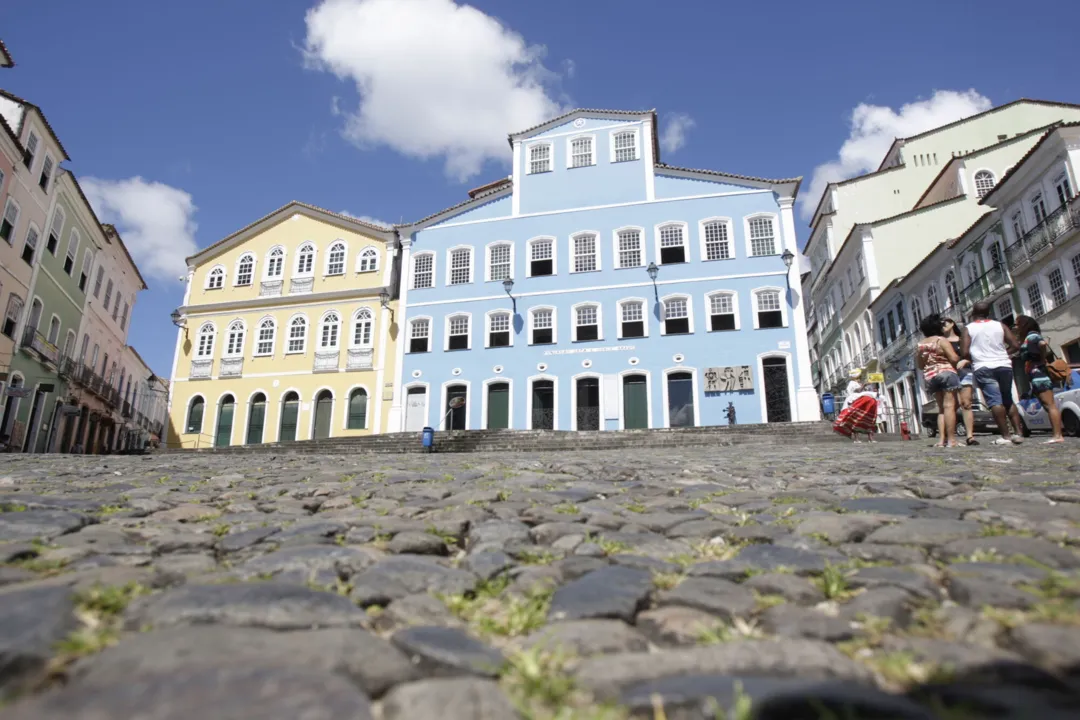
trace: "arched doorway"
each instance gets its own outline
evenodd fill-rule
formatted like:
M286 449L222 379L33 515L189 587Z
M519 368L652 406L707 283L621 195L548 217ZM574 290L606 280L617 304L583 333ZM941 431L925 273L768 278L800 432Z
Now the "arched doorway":
M766 421L770 423L783 422L791 422L792 418L787 365L786 357L769 357L762 360L763 380L766 415Z
M623 400L623 428L628 429L643 429L649 427L647 386L647 378L644 374L625 375L622 380Z
M256 393L251 400L248 415L246 438L246 444L259 444L263 442L263 437L266 409L266 396L262 393Z
M600 429L600 385L599 378L593 377L586 377L577 379L575 386L576 400L576 429L580 431L594 431Z
M447 387L446 392L447 405L444 409L444 413L448 416L446 422L446 429L453 430L466 430L466 414L468 410L467 403L467 386L463 385L452 385ZM458 407L452 407L454 399L459 397L466 401Z
M496 382L488 385L487 392L487 429L509 429L510 412L509 408L510 392L509 382Z
M667 375L668 416L670 428L695 426L695 413L694 402L693 377L690 372L674 372Z
M289 391L283 398L283 402L279 427L279 442L292 442L296 440L296 436L299 408L299 397L295 391Z
M231 437L235 405L234 397L230 394L223 397L219 403L219 408L214 445L217 447L228 447L231 443Z
M349 401L347 423L347 429L354 430L361 430L367 428L366 417L367 419L368 396L366 390L362 388L356 388L350 393Z
M554 380L535 380L532 384L531 423L529 428L540 430L553 430L555 425L555 407Z
M406 396L406 418L405 427L406 431L419 432L427 425L428 407L427 388L423 386L409 387Z
M6 442L10 442L21 399L12 395L8 395L6 404L3 415L2 422L0 422L0 438L7 438ZM10 382L10 388L15 389L24 387L24 379L20 376L13 376Z
M332 419L333 395L329 390L322 390L317 395L315 405L313 439L324 439L330 436L331 423Z

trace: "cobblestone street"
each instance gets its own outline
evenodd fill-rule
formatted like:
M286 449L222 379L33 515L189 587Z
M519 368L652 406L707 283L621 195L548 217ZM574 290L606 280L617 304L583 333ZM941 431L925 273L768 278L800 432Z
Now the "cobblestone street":
M856 718L1074 717L1080 698L1080 443L1046 447L1033 438L1020 447L931 450L925 441L853 445L832 441L610 452L404 456L153 455L141 457L3 456L0 487L0 716L20 720L91 718L315 720L577 718Z

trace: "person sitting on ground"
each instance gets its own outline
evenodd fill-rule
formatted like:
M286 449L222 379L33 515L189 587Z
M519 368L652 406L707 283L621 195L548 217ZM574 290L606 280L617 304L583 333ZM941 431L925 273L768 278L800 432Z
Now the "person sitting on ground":
M975 381L982 393L985 402L993 415L1001 436L993 442L994 445L1021 444L1022 424L1019 412L1012 398L1013 373L1010 355L1019 351L1019 346L1010 328L1003 323L990 317L991 305L985 301L973 305L970 323L962 329L960 356L971 360L973 364ZM1010 420L1013 426L1010 434Z
M960 389L957 395L957 399L963 415L967 446L980 444L974 437L974 413L972 407L974 391L974 373L971 366L971 361L961 355L961 334L962 330L952 318L942 318L943 326L943 335L950 343L961 359L957 366L957 373L960 383ZM943 433L943 416L939 415L938 421L939 433Z
M1052 354L1047 341L1041 334L1041 329L1037 321L1027 315L1018 315L1015 320L1017 336L1023 339L1020 345L1021 356L1025 363L1025 367L1032 393L1039 401L1046 411L1051 423L1052 436L1046 444L1064 442L1061 414L1054 397L1052 381L1047 372L1047 364L1053 361Z
M915 354L916 367L922 371L927 394L934 397L937 404L939 416L944 418L944 424L940 442L935 447L958 447L955 437L956 413L956 395L960 388L960 382L955 368L961 359L946 338L942 336L943 324L940 315L933 314L924 318L920 324L920 329L925 338L917 346Z

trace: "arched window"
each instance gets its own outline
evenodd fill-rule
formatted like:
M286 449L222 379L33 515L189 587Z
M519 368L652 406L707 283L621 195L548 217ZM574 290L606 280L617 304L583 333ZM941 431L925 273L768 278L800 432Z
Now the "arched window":
M936 314L940 313L941 309L936 285L931 284L927 290L927 296L928 306L931 314Z
M238 357L243 355L243 351L245 339L245 327L243 321L237 320L230 324L227 333L227 342L225 356L232 357Z
M645 255L642 238L643 234L641 228L623 228L615 231L615 238L614 257L617 268L632 268L644 266Z
M367 392L362 388L357 388L352 391L349 398L347 428L351 430L366 429L366 420L368 400Z
M910 303L910 309L915 328L918 329L923 317L923 313L920 299L917 297L912 297Z
M551 308L544 307L542 308L534 308L529 311L530 317L531 344L538 345L555 343L555 321L554 310Z
M488 322L487 335L487 347L508 347L512 345L511 321L511 313L504 311L498 311L488 314L487 318Z
M785 322L780 289L762 289L754 292L755 310L755 326L759 329L785 327Z
M945 285L950 307L956 307L960 305L959 291L957 285L955 274L951 269L945 276Z
M354 314L352 341L352 347L370 347L372 344L372 312L367 308L362 308Z
M449 263L447 282L448 285L466 284L472 282L472 247L450 249L448 253L448 265Z
M56 345L58 341L61 326L59 318L55 316L53 316L50 321L47 339L50 344Z
M431 318L415 318L410 321L409 353L425 353L430 351L431 323Z
M209 358L213 356L213 352L216 333L215 326L211 323L205 323L200 329L197 336L196 355L199 358Z
M313 274L313 270L315 255L315 249L313 243L305 243L299 248L295 274L299 276L305 276Z
M235 286L248 286L252 284L254 265L255 259L253 254L246 253L238 259Z
M185 433L189 434L196 433L201 433L202 427L205 402L201 396L196 396L190 401L185 428Z
M600 306L593 303L578 305L573 310L574 323L573 332L573 341L588 341L602 339L600 316Z
M549 276L555 274L555 243L553 238L536 238L528 241L529 254L528 277Z
M281 277L283 273L283 266L285 254L281 247L275 247L268 253L266 272L266 277L269 279Z
M686 262L689 254L687 248L687 232L683 223L669 223L658 227L657 231L659 244L658 257L661 265L681 263Z
M375 272L378 268L378 253L376 249L372 247L367 247L362 250L358 257L357 272Z
M637 299L629 299L618 302L619 318L619 338L631 338L646 337L646 326L645 305L644 301Z
M776 255L775 229L772 215L750 218L747 222L748 233L747 235L750 246L750 255L754 257Z
M346 247L345 242L338 241L332 244L328 252L326 274L332 276L344 274L345 269Z
M986 196L994 186L995 182L994 174L988 170L980 170L975 174L974 179L975 187L978 198L982 198Z
M470 322L471 318L469 314L462 313L448 316L446 323L447 325L447 341L446 350L466 350L471 348L471 333Z
M276 321L272 318L265 318L260 322L255 352L255 356L266 356L273 355L276 335Z
M303 353L306 348L306 333L307 325L306 318L302 316L296 316L290 322L287 349L286 353Z
M723 291L710 294L706 298L710 319L709 330L714 332L735 330L739 329L739 322L737 300L735 293Z
M571 273L596 271L601 268L597 242L597 237L594 233L584 232L571 237L570 245L571 255Z
M688 334L692 332L692 326L690 312L690 299L685 296L675 296L663 299L664 324L662 333L666 335L683 334Z
M208 275L207 280L207 289L220 289L223 287L225 274L224 268L217 266L212 269Z
M434 253L428 252L416 254L413 259L412 289L434 288Z
M323 317L320 330L320 350L336 350L339 346L340 317L337 312L331 311Z
M487 281L502 281L513 277L512 266L512 244L508 242L498 242L487 246Z

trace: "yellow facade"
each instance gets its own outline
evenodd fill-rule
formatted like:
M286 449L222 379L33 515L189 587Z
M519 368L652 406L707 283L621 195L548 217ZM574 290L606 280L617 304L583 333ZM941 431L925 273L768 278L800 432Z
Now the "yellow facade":
M171 388L169 446L200 447L363 435L384 432L391 405L396 336L396 289L393 285L394 233L301 203L292 203L188 259L188 281ZM382 292L391 298L384 307L379 299Z

